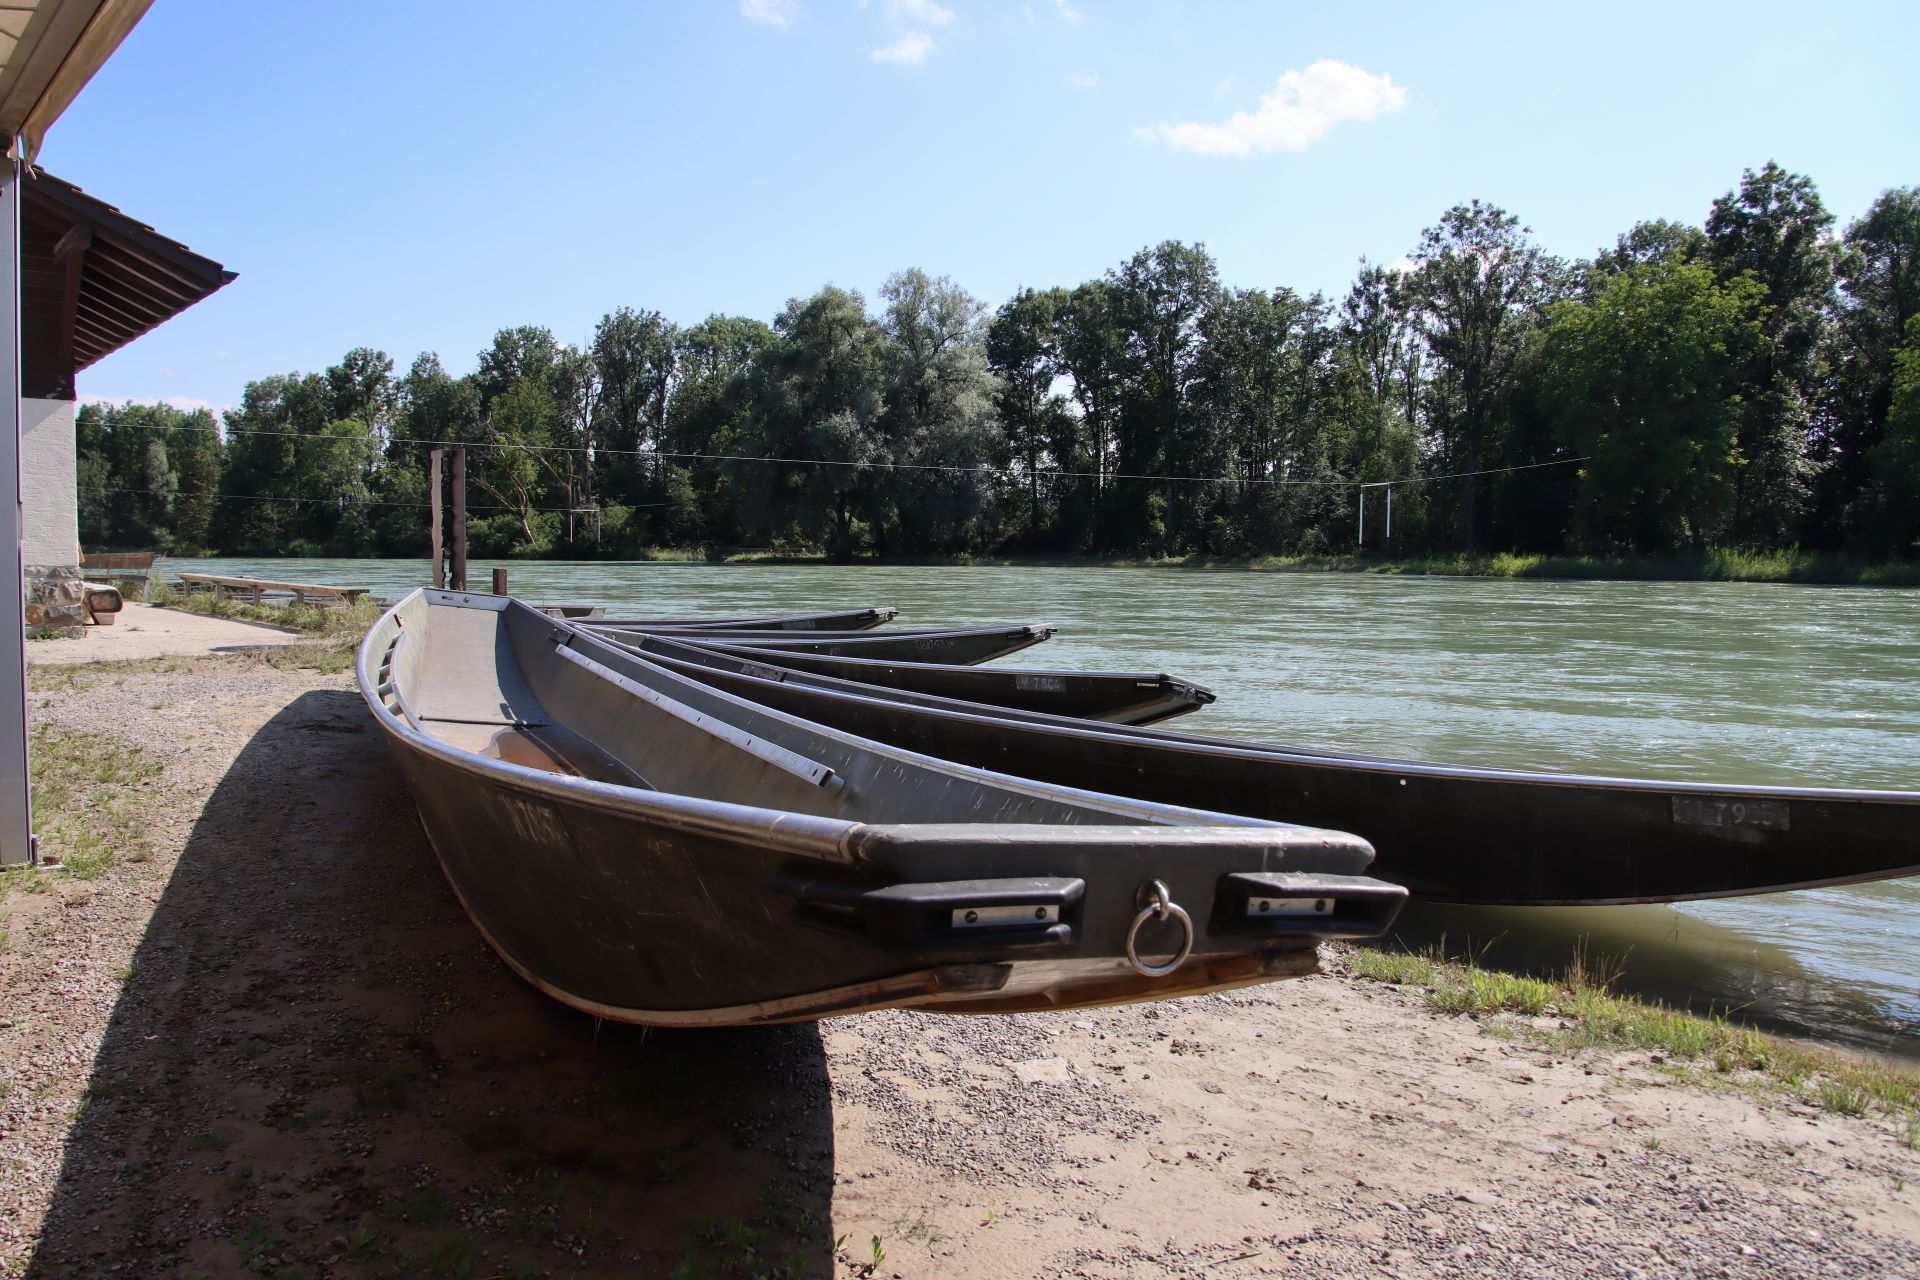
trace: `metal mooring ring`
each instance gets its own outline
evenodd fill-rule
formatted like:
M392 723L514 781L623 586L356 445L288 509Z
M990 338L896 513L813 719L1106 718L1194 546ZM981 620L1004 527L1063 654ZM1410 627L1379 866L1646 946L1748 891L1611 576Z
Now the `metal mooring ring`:
M1141 889L1142 897L1151 892L1153 900L1143 907L1134 918L1126 936L1125 945L1126 958L1137 973L1147 977L1163 977L1177 969L1190 955L1195 939L1191 918L1184 909L1172 901L1167 887L1162 881L1156 880ZM1183 931L1183 943L1170 960L1162 964L1148 964L1141 959L1137 950L1137 939L1140 930L1147 921L1169 916L1178 921Z

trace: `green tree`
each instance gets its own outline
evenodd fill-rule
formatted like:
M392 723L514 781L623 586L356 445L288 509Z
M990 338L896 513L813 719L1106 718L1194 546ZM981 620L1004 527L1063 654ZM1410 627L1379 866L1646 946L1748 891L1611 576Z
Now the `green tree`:
M602 489L622 502L643 503L658 500L665 482L664 464L658 455L666 446L667 422L679 353L677 328L656 312L621 308L603 317L595 331L591 354L602 384L593 427L594 444L599 453Z
M1777 545L1793 538L1807 503L1816 466L1809 449L1812 408L1818 381L1816 356L1833 302L1835 253L1827 233L1833 221L1811 180L1770 162L1758 171L1746 170L1738 187L1715 201L1706 223L1708 258L1724 283L1746 273L1763 286L1768 309L1762 322L1766 340L1747 369L1741 388L1745 409L1739 433L1740 456L1731 538L1744 545Z
M1023 287L997 311L987 333L988 364L1001 383L996 403L1011 451L1024 473L1027 493L1027 522L1029 533L1037 536L1052 505L1042 498L1043 486L1052 498L1052 485L1042 486L1043 467L1071 467L1073 458L1054 453L1061 440L1064 404L1052 387L1062 371L1059 349L1059 317L1069 298L1064 288L1039 291Z
M510 532L510 536L491 535L494 546L511 554L539 553L549 547L551 521L536 521L536 513L552 515L543 509L556 487L564 485L566 472L554 450L561 412L546 379L537 371L518 378L490 401L481 426L487 446L476 466L470 459L468 481L494 500L499 513L486 518L494 522L490 529Z
M994 409L1000 386L987 361L987 307L946 277L933 278L914 268L893 274L881 287L884 310L879 321L886 349L884 404L878 423L888 461L896 465L875 475L876 498L869 512L883 538L896 529L909 552L960 551L993 522L999 467L1006 461L1004 439Z
M1139 532L1158 541L1163 554L1171 554L1185 543L1173 475L1191 472L1208 449L1196 418L1193 386L1198 376L1203 318L1221 295L1216 265L1203 246L1169 241L1138 253L1107 277L1114 288L1126 337L1132 384L1123 400L1120 467L1124 472L1159 473L1163 478L1157 514L1147 502Z
M1920 314L1909 319L1905 328L1906 340L1894 359L1890 408L1883 439L1871 450L1871 464L1881 484L1885 487L1889 521L1895 545L1908 556L1920 550Z
M879 426L890 359L886 334L865 312L864 300L858 293L828 286L809 298L790 300L774 324L776 336L749 368L743 452L769 461L729 465L742 500L740 514L748 528L778 537L790 529L843 557L859 549L869 536L876 466L892 462Z
M168 530L168 549L180 553L203 551L215 546L214 520L224 469L223 447L210 412L201 410L187 416L182 429L171 434L166 445L173 475L174 491Z
M1816 363L1825 380L1816 416L1812 452L1825 465L1816 521L1829 542L1850 534L1874 537L1871 452L1883 436L1892 404L1894 363L1903 343L1906 325L1920 310L1920 187L1888 189L1845 231L1837 264L1842 294Z
M678 370L668 408L666 447L677 459L693 498L691 507L676 501L673 533L684 540L718 537L736 541L739 522L735 510L739 497L720 455L734 455L744 448L746 371L774 339L773 330L764 322L744 317L713 315L681 332L676 364Z
M1110 475L1117 470L1119 417L1129 369L1126 335L1120 317L1120 294L1110 281L1103 279L1085 283L1071 291L1057 318L1057 346L1062 370L1070 380L1070 394L1078 410L1079 447L1090 456L1095 476L1089 505L1094 528L1086 531L1086 538L1097 538L1103 548L1115 545L1115 531L1111 529L1106 500Z
M1461 496L1458 531L1469 552L1476 546L1481 479L1476 473L1493 461L1482 450L1495 428L1494 413L1508 393L1526 333L1559 290L1561 266L1530 241L1530 230L1505 211L1477 200L1449 209L1436 225L1424 230L1407 287L1411 307L1432 358L1428 395L1428 425L1434 446L1433 461L1445 472L1468 473L1455 483Z
M1580 473L1575 519L1575 534L1587 549L1657 554L1719 542L1731 527L1739 464L1740 376L1764 341L1762 287L1749 275L1718 283L1710 268L1671 256L1619 270L1589 297L1552 306L1542 339L1543 389L1568 448L1588 459Z

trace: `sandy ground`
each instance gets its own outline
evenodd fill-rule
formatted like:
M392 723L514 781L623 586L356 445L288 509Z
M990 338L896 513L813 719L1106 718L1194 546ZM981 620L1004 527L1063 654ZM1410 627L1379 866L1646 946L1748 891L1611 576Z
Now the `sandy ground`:
M35 716L113 732L168 761L147 807L157 856L0 906L0 1276L1159 1276L1638 1277L1920 1276L1920 1157L1886 1119L1835 1117L1776 1099L1690 1085L1642 1054L1557 1057L1343 971L1225 995L1088 1013L969 1018L886 1012L797 1027L731 1032L652 1032L593 1024L522 985L485 949L454 903L348 678L277 670L245 658L216 658L36 692Z
M30 641L26 649L29 665L66 665L246 651L264 646L294 644L312 639L296 632L263 624L214 617L128 602L111 625L86 627L81 637Z

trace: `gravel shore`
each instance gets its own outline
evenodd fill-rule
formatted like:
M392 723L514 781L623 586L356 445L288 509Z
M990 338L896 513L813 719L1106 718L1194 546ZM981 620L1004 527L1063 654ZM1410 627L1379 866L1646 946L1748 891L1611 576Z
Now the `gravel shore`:
M95 880L43 872L44 892L9 891L0 914L0 1276L1173 1276L1622 1277L1920 1276L1920 1153L1886 1116L1837 1116L1756 1090L1706 1086L1645 1053L1552 1054L1494 1024L1433 1012L1416 995L1352 977L1333 953L1323 975L1230 993L1094 1012L966 1018L887 1011L794 1028L672 1033L593 1024L521 984L483 945L446 888L351 679L231 657L35 678L36 722L108 735L164 764L138 796L148 860L123 859Z

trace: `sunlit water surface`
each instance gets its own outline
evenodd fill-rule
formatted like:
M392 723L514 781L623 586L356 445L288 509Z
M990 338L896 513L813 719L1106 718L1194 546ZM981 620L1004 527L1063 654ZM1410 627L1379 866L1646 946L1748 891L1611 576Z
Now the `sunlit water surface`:
M1920 789L1920 592L1714 583L1609 583L1116 569L510 563L513 593L535 601L601 603L626 616L724 616L875 604L899 607L904 625L1054 621L1058 637L1003 664L1167 670L1209 685L1221 701L1177 723L1181 730L1450 762L1723 782ZM1583 935L1595 953L1627 956L1628 987L1699 1007L1738 1008L1762 1023L1920 1058L1920 879L1666 907L1494 909L1420 908L1405 922L1408 943L1492 944L1489 962L1557 969ZM364 585L393 599L425 580L423 561L221 561L195 564L209 571ZM491 564L474 563L469 581L484 588Z

